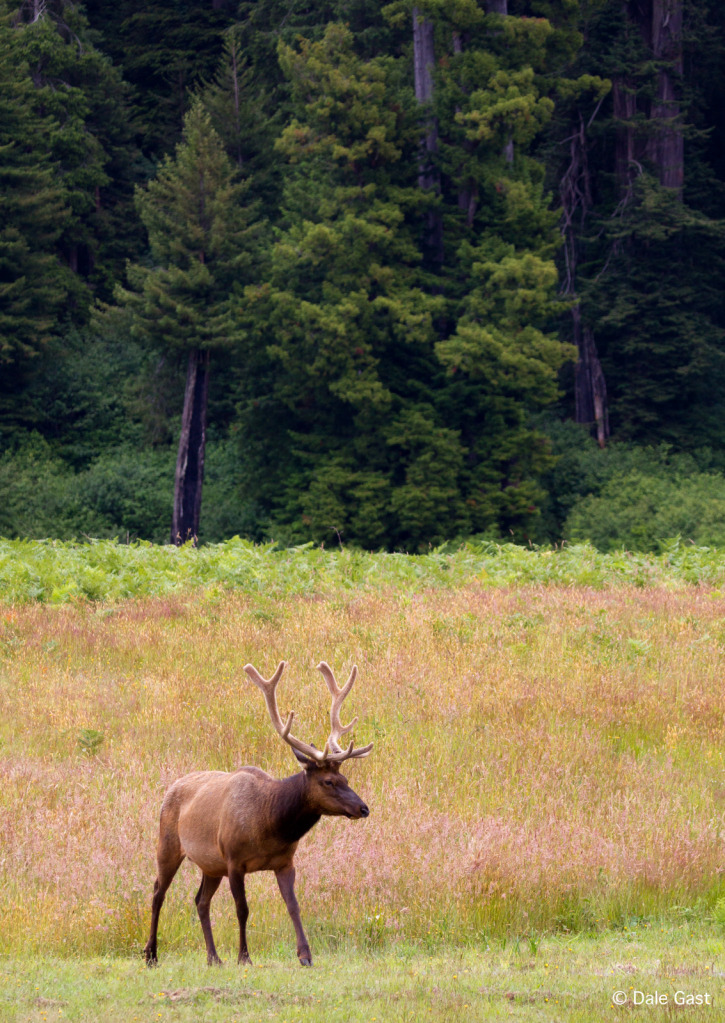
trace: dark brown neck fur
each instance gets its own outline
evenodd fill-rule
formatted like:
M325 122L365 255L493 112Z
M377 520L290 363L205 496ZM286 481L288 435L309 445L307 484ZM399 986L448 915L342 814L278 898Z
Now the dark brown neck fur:
M286 842L293 843L298 841L319 821L321 814L310 809L307 804L307 773L303 771L278 782L278 788L274 799L275 827L276 836Z

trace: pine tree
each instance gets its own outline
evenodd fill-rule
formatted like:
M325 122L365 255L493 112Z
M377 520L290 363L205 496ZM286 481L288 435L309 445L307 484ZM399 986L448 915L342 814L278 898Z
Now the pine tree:
M689 32L676 31L683 10L679 0L648 0L634 5L601 0L589 10L585 45L576 58L576 71L612 78L613 90L600 101L593 91L572 92L562 104L556 135L566 141L567 159L557 166L567 229L567 260L571 291L582 298L573 327L580 354L575 381L576 419L591 423L596 415L592 400L597 390L608 402L613 436L648 443L666 440L679 448L719 444L722 436L720 406L725 354L724 315L721 293L725 207L718 200L721 188L703 158L706 142L691 122L700 117L703 68L722 59L722 45L712 26L713 13L705 2L690 9Z
M321 41L300 40L298 49L280 44L280 61L289 78L298 113L278 143L290 161L284 207L290 225L273 251L271 286L255 292L257 345L277 362L266 369L245 413L249 430L271 428L270 416L292 441L277 434L281 473L257 487L274 521L292 537L333 541L336 534L363 545L413 549L457 535L523 528L535 516L537 491L533 476L548 463L544 440L525 425L530 411L553 400L557 392L556 371L568 352L549 330L556 313L556 216L548 208L539 169L524 156L527 102L516 136L521 151L518 175L512 171L501 188L501 154L512 127L484 129L504 140L475 142L501 90L534 88L526 74L522 85L499 82L470 97L458 130L465 141L469 132L491 199L483 213L490 225L480 246L456 241L456 281L449 296L439 285L446 279L423 265L430 198L419 188L420 110L409 82L410 58L362 60L355 52L355 39L346 28L330 25ZM441 121L441 139L458 123L454 106ZM548 107L534 95L533 111Z
M276 220L279 212L283 160L274 147L274 143L283 126L279 110L275 110L270 96L265 93L243 49L241 32L238 26L234 26L225 32L223 53L214 79L200 88L199 95L212 120L213 125L223 142L227 153L243 175L249 179L250 198L259 203L261 212L267 219Z
M148 232L154 267L141 264L128 265L128 277L133 291L117 287L116 300L132 313L132 335L156 349L174 349L187 355L188 367L176 472L172 542L181 543L198 536L203 481L210 358L213 350L232 346L241 339L237 311L239 290L253 273L253 249L259 226L250 225L254 210L242 203L247 184L238 180L233 166L199 99L195 101L185 118L183 138L173 158L167 157L154 180L137 191L136 200L141 218Z
M55 181L54 168L45 142L56 126L49 116L41 117L34 107L34 86L15 31L6 15L0 22L0 362L21 367L38 355L53 333L56 314L65 297L68 281L55 255L55 245L69 217L61 192Z
M49 118L44 142L56 170L57 180L71 214L58 239L58 254L73 273L68 277L71 296L66 312L76 321L85 322L94 293L110 299L115 281L123 272L125 259L140 252L143 235L133 207L133 184L139 177L134 167L135 153L127 108L127 91L119 74L93 45L93 37L82 9L59 0L50 0L42 4L24 4L14 19L15 46L21 60L31 69L35 90L28 96L39 116Z
M87 0L85 7L92 27L101 33L101 47L122 71L124 79L132 86L134 117L144 155L153 162L159 160L179 141L186 112L196 89L214 76L222 51L224 33L236 20L236 3L210 0L152 0L139 4L133 0L115 0L113 4L100 0Z
M439 212L443 225L443 253L437 288L447 297L447 314L435 352L450 374L444 396L447 424L459 431L467 453L458 482L467 504L470 528L478 533L496 526L519 535L530 528L541 494L535 479L549 463L546 440L527 425L532 413L557 399L559 370L572 351L557 338L556 322L563 306L556 299L558 279L555 257L559 244L558 215L544 186L545 167L533 150L552 114L562 58L577 49L567 21L561 29L542 18L501 17L500 5L487 8L464 2L454 5L428 0L415 6L417 20L425 16L433 29L435 64L431 66L432 114L435 118L437 138L433 162L439 177ZM386 9L395 22L409 15L411 5L403 0Z
M280 62L289 79L298 115L283 133L278 146L290 162L284 202L288 226L273 250L270 285L249 296L258 350L267 350L272 362L249 395L248 428L253 437L269 429L272 415L282 459L259 493L275 523L291 537L334 541L337 536L369 546L418 544L456 530L461 504L456 491L456 471L461 459L460 443L432 408L430 391L442 374L435 361L433 319L442 302L420 289L419 252L413 235L419 201L414 172L417 143L412 93L405 89L394 63L383 58L366 62L355 54L352 33L342 25L329 25L321 41L300 40L297 49L280 43Z

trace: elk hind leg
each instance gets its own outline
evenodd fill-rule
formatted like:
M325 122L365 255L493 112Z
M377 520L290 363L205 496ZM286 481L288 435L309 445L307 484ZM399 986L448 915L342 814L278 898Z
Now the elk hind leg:
M158 858L158 871L153 893L150 935L144 950L145 961L150 965L157 963L157 940L159 917L166 893L184 858L177 839L177 843L159 843Z
M208 965L223 965L217 953L213 938L210 917L210 903L221 882L222 878L203 874L202 881L195 900L206 945Z
M312 961L311 951L301 923L299 904L294 892L295 874L295 869L293 865L289 866L275 872L278 885L294 926L297 940L297 954L302 966L312 966Z

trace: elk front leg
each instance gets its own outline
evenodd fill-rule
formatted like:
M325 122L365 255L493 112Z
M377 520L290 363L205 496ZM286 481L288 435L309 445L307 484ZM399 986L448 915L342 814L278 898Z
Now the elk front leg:
M229 873L229 884L235 903L240 933L238 963L252 964L248 951L246 935L246 925L249 913L245 890L244 874L230 868Z
M297 954L302 966L312 966L311 952L302 926L298 901L294 892L294 886L296 873L293 864L275 872L278 885L294 926L297 940Z
M221 882L222 877L212 877L204 874L199 890L195 898L197 908L206 945L208 966L222 964L215 947L210 920L210 903Z

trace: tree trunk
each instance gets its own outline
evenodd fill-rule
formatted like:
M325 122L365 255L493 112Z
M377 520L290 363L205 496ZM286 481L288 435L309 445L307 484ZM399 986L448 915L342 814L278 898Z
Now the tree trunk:
M657 166L661 184L665 187L675 189L681 198L684 179L684 140L678 126L672 122L680 113L677 83L683 69L682 50L682 35L683 7L682 0L652 0L652 14L651 33L653 54L656 60L666 62L670 67L659 71L655 96L651 108L651 118L661 121L661 129L651 138L648 155Z
M231 69L233 80L235 115L236 130L237 162L239 167L243 168L243 161L241 147L240 99L239 90L238 43L236 37L232 36L231 49Z
M458 194L458 207L466 213L466 227L472 227L478 200L478 184L473 178L469 178L461 187ZM454 54L461 54L463 50L463 38L460 32L453 32L453 48ZM466 152L472 152L474 147L471 141L463 141L463 147Z
M202 495L206 434L207 403L208 397L210 352L194 348L189 355L182 421L176 468L171 542L179 546L191 539L195 544L198 537Z
M635 149L634 119L636 114L636 95L627 78L618 76L613 79L613 110L614 118L621 122L617 127L615 143L615 174L621 196L626 195L636 175L635 171L637 163Z
M589 426L596 425L597 440L600 447L604 448L610 432L609 427L606 387L605 379L590 327L582 325L579 303L572 308L574 339L579 354L575 368L575 421Z
M508 15L507 5L509 0L487 0L486 5L486 9L487 13L498 13L504 15Z
M682 48L683 0L628 0L622 13L638 26L642 38L654 62L659 65L666 65L658 70L654 93L651 102L640 100L640 105L647 114L650 124L646 139L629 139L630 161L646 158L656 166L660 183L665 187L675 189L681 198L684 176L684 142L680 127L676 120L680 114L679 80L683 68ZM633 89L628 96L621 90L618 113L618 84L615 80L614 91L615 115L630 119L637 107ZM622 138L618 164L623 160L627 142Z
M413 8L414 75L416 98L419 104L431 104L434 92L433 69L435 62L434 37L434 26L432 22L420 17L417 8ZM421 155L419 165L418 185L422 189L440 191L439 175L433 164L432 155L438 152L438 126L436 118L429 112L426 117L424 126L425 134L421 144ZM426 216L426 226L425 247L429 258L438 265L443 265L443 241L442 218L439 211L431 210Z

